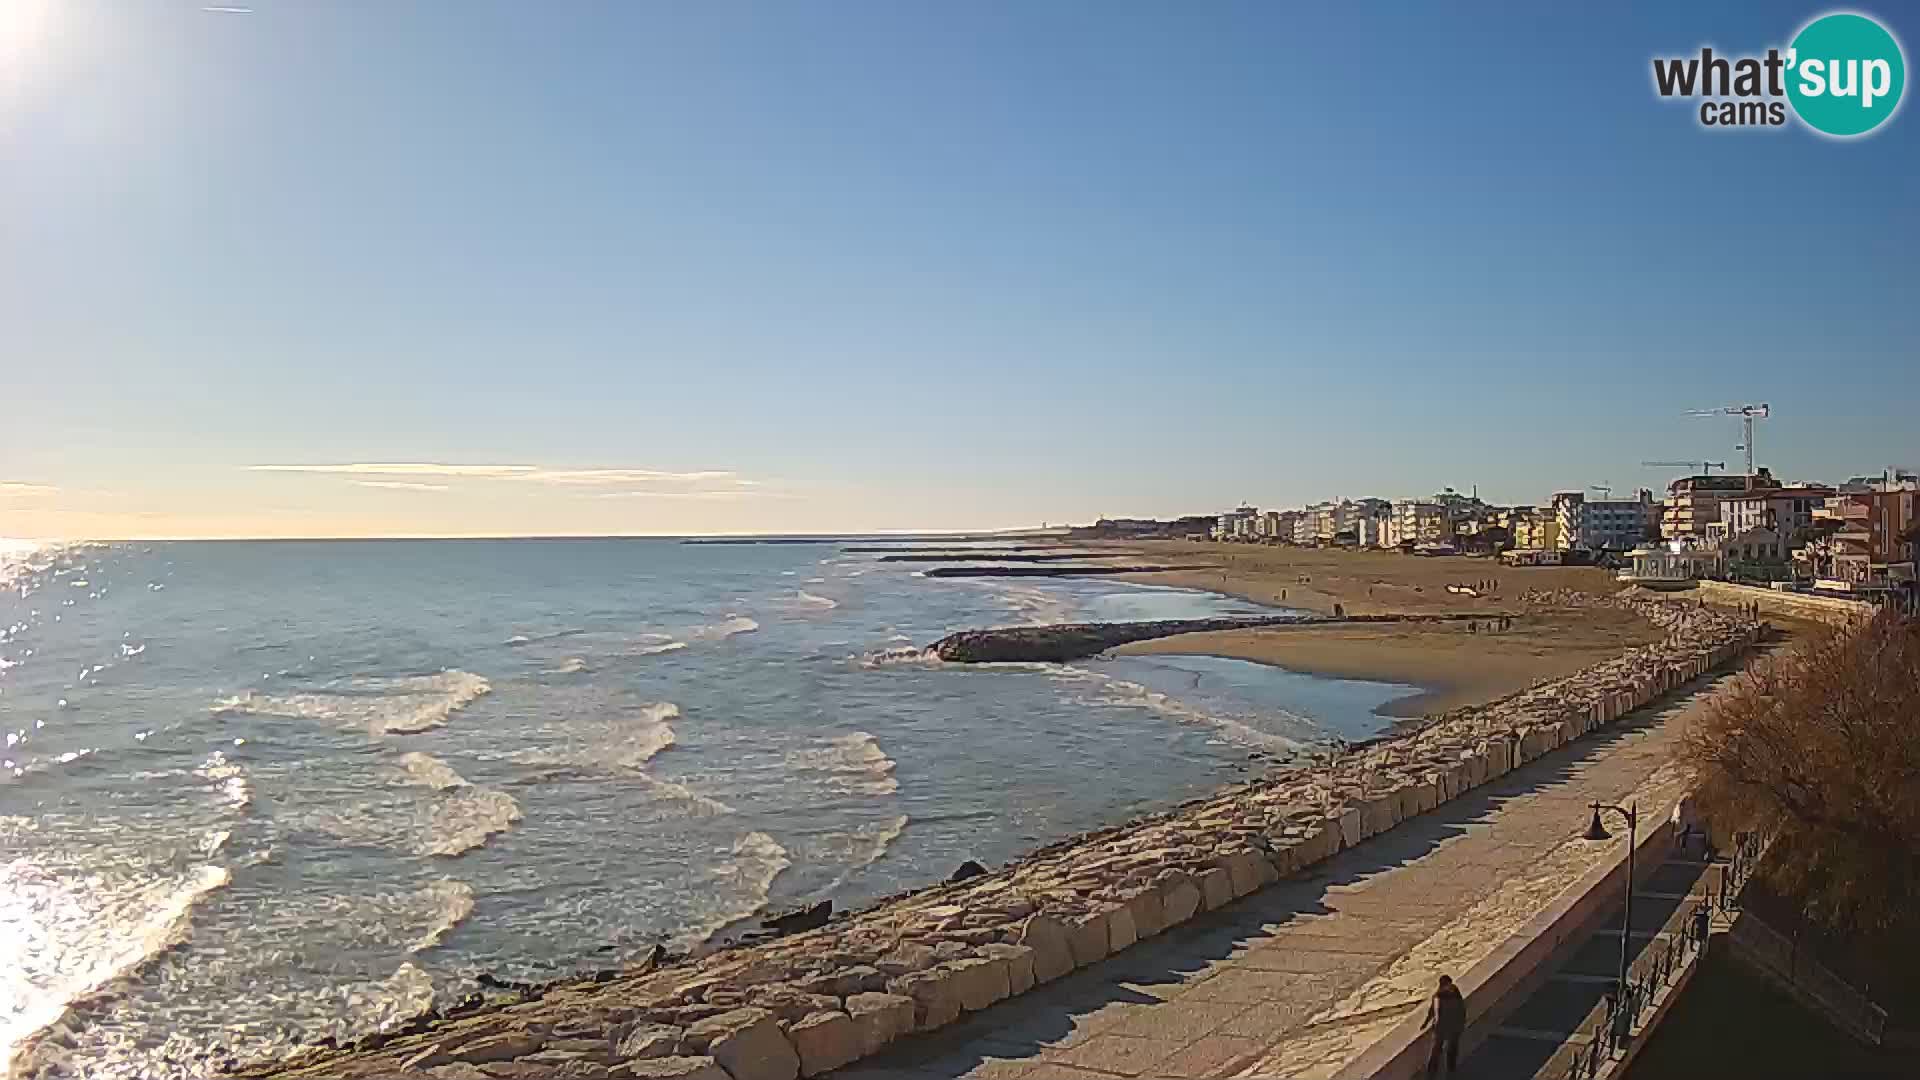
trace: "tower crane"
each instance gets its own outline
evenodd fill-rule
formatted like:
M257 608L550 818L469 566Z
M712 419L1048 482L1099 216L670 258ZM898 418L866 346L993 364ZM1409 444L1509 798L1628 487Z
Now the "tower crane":
M1754 472L1754 420L1768 418L1770 414L1768 403L1733 405L1717 408L1689 410L1688 416L1711 416L1730 415L1742 417L1743 442L1735 448L1745 452L1746 473L1750 485Z
M1673 468L1686 468L1700 473L1704 475L1710 475L1715 468L1724 470L1726 466L1725 462L1698 461L1642 461L1641 466L1646 467Z

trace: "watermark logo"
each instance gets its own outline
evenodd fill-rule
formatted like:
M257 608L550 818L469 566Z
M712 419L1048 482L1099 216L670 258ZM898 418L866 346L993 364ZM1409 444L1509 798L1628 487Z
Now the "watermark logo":
M1800 30L1786 49L1769 48L1764 55L1722 57L1707 46L1697 56L1653 58L1654 87L1660 97L1699 99L1698 120L1703 127L1780 127L1787 123L1789 113L1814 130L1830 137L1847 138L1866 134L1882 126L1898 110L1905 87L1905 57L1897 39L1877 20L1857 13L1839 12L1817 17Z

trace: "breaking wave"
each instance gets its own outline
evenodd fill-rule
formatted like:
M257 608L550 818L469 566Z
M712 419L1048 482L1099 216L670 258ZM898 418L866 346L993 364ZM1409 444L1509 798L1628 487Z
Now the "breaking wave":
M216 702L211 708L213 713L308 719L332 722L344 728L365 730L373 736L416 733L445 725L452 713L465 707L492 689L485 677L451 668L434 675L389 677L355 677L306 692L278 695L249 691Z
M720 640L741 634L754 632L760 629L760 624L752 618L730 613L722 622L697 629L689 636L703 640Z
M764 907L775 879L792 864L788 851L765 832L752 831L738 838L725 858L706 872L714 887L709 894L719 903L710 911L704 912L699 922L684 933L678 940L682 947L701 944L732 923L757 913Z
M944 663L932 649L908 646L872 651L854 660L861 668L874 669L893 667L937 667Z
M838 607L838 601L802 590L797 592L795 600L800 604L825 610L830 610Z
M553 668L544 669L546 674L574 674L588 671L588 666L583 658L575 657L569 657Z
M874 735L864 732L854 732L826 740L821 747L788 753L786 761L789 768L824 773L826 786L837 793L853 795L888 795L898 791L898 784L893 774L898 764L885 754Z
M676 735L670 724L681 716L679 707L670 701L646 705L633 716L575 722L566 728L567 741L561 745L525 749L507 755L508 759L522 765L566 768L586 772L602 772L610 770L639 771L657 755L676 744Z
M645 645L637 647L629 651L631 655L639 656L656 655L681 650L687 648L687 643L679 641L668 641L663 643Z
M418 838L414 849L418 854L442 857L453 857L483 845L493 836L506 831L523 818L516 800L506 793L467 785L459 788L440 800L430 811L426 826Z
M474 906L474 891L467 883L445 879L426 885L417 894L433 913L432 920L425 932L409 947L409 952L420 952L438 945L446 934L470 916Z
M0 975L0 1065L8 1062L32 1034L61 1020L69 1007L132 975L187 939L193 908L211 893L231 883L228 869L201 865L183 877L150 880L119 891L95 875L76 881L44 870L25 858L0 868L0 925L5 927L12 955Z
M468 782L441 759L422 752L409 752L401 755L399 761L410 781L438 790L446 790L468 786Z
M1094 704L1146 709L1182 723L1212 727L1229 742L1248 749L1286 755L1297 753L1308 745L1307 738L1292 738L1253 727L1237 719L1205 712L1164 693L1131 681L1063 664L1054 670L1054 676L1064 682L1090 687L1099 697ZM1283 718L1300 726L1304 734L1312 728L1311 721L1293 714L1283 714Z
M505 640L504 644L511 647L516 647L581 635L587 632L584 628L568 628L548 632L533 634L516 634Z

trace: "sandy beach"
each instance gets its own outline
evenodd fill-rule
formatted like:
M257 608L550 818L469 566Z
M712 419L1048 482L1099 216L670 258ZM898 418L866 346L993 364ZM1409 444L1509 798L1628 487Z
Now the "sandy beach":
M1606 571L1590 567L1507 568L1489 559L1458 557L1427 558L1387 552L1165 542L1130 545L1126 551L1166 562L1206 562L1218 568L1137 575L1128 580L1224 592L1257 602L1331 612L1338 603L1348 613L1487 613L1488 623L1399 623L1225 631L1183 635L1124 646L1117 652L1212 655L1271 664L1311 674L1410 684L1426 691L1383 706L1385 715L1409 717L1491 700L1661 638L1658 630L1635 614L1613 608L1572 607L1522 602L1525 593L1568 590L1606 595L1617 588ZM1447 585L1484 582L1498 583L1486 595L1475 597L1447 592ZM1515 616L1507 629L1497 630L1491 618L1501 612Z

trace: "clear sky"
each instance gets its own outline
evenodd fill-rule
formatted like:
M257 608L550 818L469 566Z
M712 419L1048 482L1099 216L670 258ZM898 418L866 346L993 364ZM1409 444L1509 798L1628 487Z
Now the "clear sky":
M1409 497L1450 485L1508 501L1540 501L1554 488L1665 483L1643 458L1737 460L1735 420L1687 418L1686 408L1768 401L1759 458L1783 476L1826 480L1920 461L1920 118L1911 102L1876 135L1842 144L1798 128L1714 133L1651 88L1651 56L1781 47L1823 4L1459 5L810 2L737 3L229 0L246 13L169 0L0 0L0 535L136 536L806 531L1009 526L1365 495ZM1873 12L1916 53L1920 11L1886 3Z

